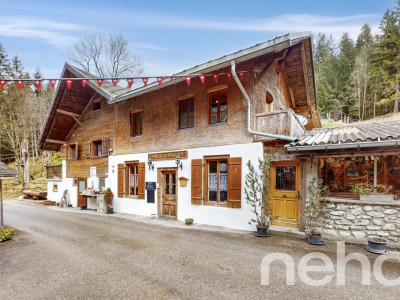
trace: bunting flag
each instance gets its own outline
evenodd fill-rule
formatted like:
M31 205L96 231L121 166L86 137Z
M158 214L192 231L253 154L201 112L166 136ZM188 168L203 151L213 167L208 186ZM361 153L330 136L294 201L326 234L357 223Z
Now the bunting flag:
M213 76L215 83L218 83L218 74L213 74Z
M148 78L142 78L142 80L144 84L145 88L146 87L148 82Z
M244 80L244 72L238 72L239 76L242 81Z
M228 77L229 82L231 82L232 76L232 74L230 73L226 73L227 79Z
M117 79L112 79L112 82L114 86L116 86L119 80Z
M205 81L205 75L200 75L199 77L202 83L203 85Z
M73 81L71 80L66 80L66 84L68 88L69 90L71 86Z
M55 85L57 81L58 80L50 80L50 84L52 89L54 89Z
M169 78L171 81L177 78L178 77L172 76L174 77L169 77Z
M23 84L23 81L19 80L17 81L16 82L19 90L20 90Z
M130 79L127 79L128 84L131 89L133 83L133 79L129 78Z
M37 88L38 91L40 91L41 81L39 80L35 80L34 83Z
M8 81L2 80L1 79L0 84L1 89L4 89L5 86L7 82Z
M157 80L159 84L159 86L161 86L163 79L162 77L158 77Z
M88 81L89 80L85 79L80 82L82 82L82 86L85 87L88 82Z
M105 80L99 79L97 81L99 87L101 87L104 81Z
M189 87L190 84L191 78L191 77L192 76L186 76L185 79Z

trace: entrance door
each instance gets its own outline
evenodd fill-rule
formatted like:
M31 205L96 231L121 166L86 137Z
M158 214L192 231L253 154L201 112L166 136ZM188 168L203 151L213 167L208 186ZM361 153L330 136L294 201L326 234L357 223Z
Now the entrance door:
M300 205L298 196L299 186L299 161L284 161L282 162L273 162L271 170L271 216L272 214L271 224L289 227L299 227L299 209Z
M82 195L83 190L87 188L87 180L83 178L79 178L81 179L78 179L78 201L77 206L79 207L83 205L87 205L87 198L83 196Z
M170 217L176 219L177 215L177 198L176 194L177 190L176 179L176 171L172 170L173 171L163 171L162 174L162 209L161 209L163 217Z

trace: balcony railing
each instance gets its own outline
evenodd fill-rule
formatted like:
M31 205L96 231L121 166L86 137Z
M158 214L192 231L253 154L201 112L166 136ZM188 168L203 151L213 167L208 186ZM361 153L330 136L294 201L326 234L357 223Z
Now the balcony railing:
M283 135L295 138L297 138L304 133L305 129L306 130L292 109L288 109L286 112L282 110L259 114L255 114L255 131L265 133L279 135ZM254 135L254 141L270 141L275 139L266 137Z
M62 169L62 165L59 165L55 166L46 166L47 171L46 174L46 179L61 179Z

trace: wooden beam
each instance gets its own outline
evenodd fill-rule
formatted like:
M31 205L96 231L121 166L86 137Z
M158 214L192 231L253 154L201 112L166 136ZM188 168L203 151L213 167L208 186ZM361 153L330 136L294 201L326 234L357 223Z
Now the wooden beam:
M77 117L73 116L72 116L77 123L81 126L82 126L82 124L78 119Z
M288 87L289 91L290 98L292 105L293 109L296 111L297 108L296 105L294 98L293 91L291 87Z
M66 141L63 141L51 139L46 139L46 143L60 144L64 145L62 144L66 144Z
M53 118L53 120L50 128L48 132L47 133L46 138L50 134L53 128L55 123L55 119L57 114L57 112L56 112ZM65 87L62 95L60 100L57 105L57 108L61 102L62 102L65 97L67 91L67 87Z
M310 96L309 85L307 67L305 53L304 47L304 43L302 41L300 49L301 51L301 59L303 71L304 80L306 93L307 101L308 106L311 106L310 101Z
M82 112L82 115L84 115L89 108L93 101L96 97L97 95L98 97L98 93L96 91L89 100L88 104L86 106Z
M275 65L275 63L285 58L288 52L288 49L284 49L284 50L281 56L279 57L274 58L273 60L266 64L259 74L257 76L255 81L255 85L257 85L259 81L263 76L266 72L268 72L271 67Z
M79 114L63 110L59 109L57 109L57 113L59 113L74 117L74 119L79 118L83 117L81 116L83 115Z

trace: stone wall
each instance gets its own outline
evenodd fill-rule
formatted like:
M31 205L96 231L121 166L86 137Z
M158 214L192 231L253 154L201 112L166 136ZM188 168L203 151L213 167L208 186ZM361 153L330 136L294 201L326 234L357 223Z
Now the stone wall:
M325 220L323 224L323 234L346 240L351 239L365 242L367 237L374 237L383 238L389 241L389 246L395 246L396 248L400 246L400 202L391 201L386 203L382 202L371 202L356 200L344 200L332 200L331 210L329 215Z

